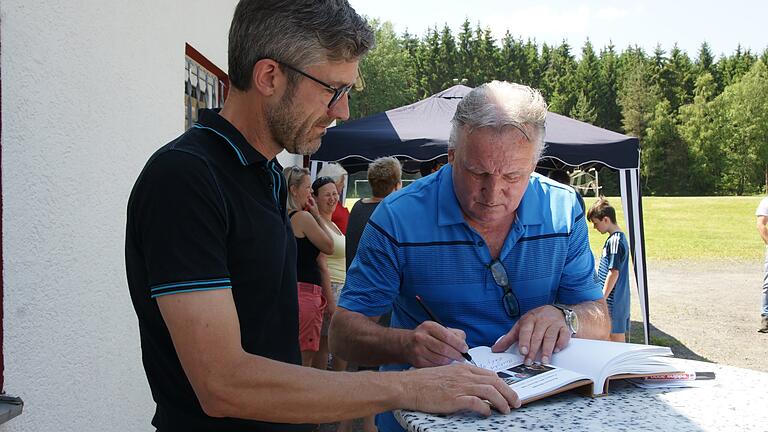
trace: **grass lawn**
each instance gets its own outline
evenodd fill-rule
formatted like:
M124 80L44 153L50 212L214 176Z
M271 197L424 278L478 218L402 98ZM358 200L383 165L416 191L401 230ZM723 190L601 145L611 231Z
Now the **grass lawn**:
M763 246L755 227L756 220L754 212L762 197L757 195L747 197L643 197L643 209L647 260L697 260L718 259L763 260ZM594 230L590 224L590 244L594 254L598 257L606 237ZM622 210L620 197L608 197L609 201L617 210L618 223L626 233L626 225ZM585 201L587 208L595 202L595 198L587 197Z

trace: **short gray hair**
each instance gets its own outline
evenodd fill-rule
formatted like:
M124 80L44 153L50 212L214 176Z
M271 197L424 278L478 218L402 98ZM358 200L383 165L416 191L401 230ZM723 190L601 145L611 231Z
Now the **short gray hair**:
M253 66L258 61L267 57L301 69L307 66L328 61L352 61L365 55L375 44L374 33L365 20L355 12L346 0L240 0L236 7L230 29L228 56L230 82L234 88L245 91L251 88Z
M347 171L338 163L328 162L330 163L324 163L322 167L317 176L318 177L323 177L325 176L330 177L335 181L333 182L338 182L342 177L348 175Z
M471 133L475 129L489 127L499 131L508 126L515 127L524 133L530 142L536 146L536 161L540 158L545 148L544 139L547 104L539 91L530 87L518 84L500 81L492 81L476 88L463 97L458 105L452 121L452 127L449 139L449 148L455 148L461 132Z
M402 167L399 160L391 156L377 158L368 165L367 178L371 188L373 197L383 198L393 191L401 181L402 173Z

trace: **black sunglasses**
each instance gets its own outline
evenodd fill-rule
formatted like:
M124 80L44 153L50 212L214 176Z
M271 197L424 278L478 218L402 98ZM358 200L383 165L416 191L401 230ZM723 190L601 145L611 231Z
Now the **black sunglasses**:
M338 88L330 85L320 80L297 68L283 62L275 60L279 64L321 85L333 93L333 95L327 106L329 110L345 95L349 93L354 88L359 90L361 86L360 81L361 83L360 77L355 83Z
M511 289L509 282L507 273L502 263L497 258L491 262L489 267L496 284L503 288L504 292L502 302L505 310L509 317L514 318L518 317L520 314L520 310L519 303L517 298Z

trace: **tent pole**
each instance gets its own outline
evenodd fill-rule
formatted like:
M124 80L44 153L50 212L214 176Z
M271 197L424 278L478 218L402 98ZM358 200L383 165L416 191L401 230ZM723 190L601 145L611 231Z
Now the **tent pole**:
M622 201L622 206L624 210L625 222L629 236L631 253L635 278L641 310L643 316L644 338L645 345L650 343L650 326L648 304L647 270L645 253L644 230L642 215L641 195L639 185L639 169L619 169Z
M313 160L312 160L310 164L310 177L312 181L314 181L317 175L319 169L319 165L320 165L319 161Z

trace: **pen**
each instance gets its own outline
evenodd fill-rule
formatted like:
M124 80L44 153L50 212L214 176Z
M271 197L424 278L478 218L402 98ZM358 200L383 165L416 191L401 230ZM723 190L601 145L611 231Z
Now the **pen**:
M715 372L682 372L680 373L676 373L653 375L644 377L645 380L652 381L666 381L675 380L682 381L705 380L710 380L715 379Z
M423 301L420 296L416 295L415 297L417 301L430 318L433 321L439 324L444 327L445 326L437 317L427 306ZM475 365L474 361L469 353L461 353L462 357L474 365Z

